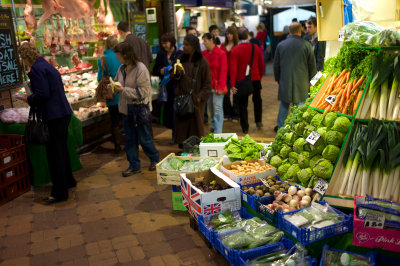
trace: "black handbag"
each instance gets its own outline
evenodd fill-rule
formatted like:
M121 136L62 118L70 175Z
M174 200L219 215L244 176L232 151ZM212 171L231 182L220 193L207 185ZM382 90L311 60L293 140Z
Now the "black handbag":
M250 65L249 66L250 68L249 75L245 76L245 77L243 80L239 81L236 82L235 85L237 89L237 97L240 98L247 97L253 93L253 87L251 79L251 74L253 65L254 49L254 44L250 44L252 45L252 49Z
M128 109L128 123L132 124L135 127L151 123L152 121L152 116L150 110L149 105L144 103L144 101L138 89L139 88L136 88L137 94L139 98L137 99L139 100L134 100L132 103L127 105Z
M30 144L43 145L49 141L50 136L47 124L45 123L35 108L31 107L29 112L29 116L25 131L25 139L28 144Z
M191 89L189 93L190 94L187 94L179 95L175 97L173 106L175 114L180 117L184 117L189 116L194 114L194 104L192 96L192 93L194 89L195 83L196 85L196 80L199 68L199 64L197 64L194 77L193 76Z

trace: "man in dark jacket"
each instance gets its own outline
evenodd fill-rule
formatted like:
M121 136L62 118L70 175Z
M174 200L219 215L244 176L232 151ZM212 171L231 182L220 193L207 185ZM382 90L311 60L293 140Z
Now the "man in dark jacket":
M279 84L278 99L281 101L277 120L277 126L275 130L285 125L283 124L288 114L290 104L293 103L297 105L304 103L308 96L309 88L309 82L316 73L316 67L313 50L311 44L301 38L301 23L295 22L289 26L289 35L287 39L278 44L275 55L274 62L274 73L275 79Z
M307 31L309 35L309 40L311 43L313 47L316 64L317 71L323 71L324 67L325 54L326 46L326 42L324 41L318 41L317 26L317 22L316 18L312 16L308 19L306 23Z
M146 41L139 37L131 33L129 27L129 23L126 21L120 21L117 27L120 36L126 41L133 47L136 54L139 58L140 60L147 68L150 72L150 65L153 59L151 51L148 44L147 45Z

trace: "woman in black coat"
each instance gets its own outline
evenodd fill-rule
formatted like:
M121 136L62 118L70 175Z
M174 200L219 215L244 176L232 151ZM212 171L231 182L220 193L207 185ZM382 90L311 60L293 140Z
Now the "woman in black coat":
M46 144L46 149L47 157L51 178L53 184L50 197L43 199L47 203L52 203L68 200L68 189L77 185L72 173L67 144L68 128L71 117L72 110L66 98L60 73L43 58L36 47L32 44L25 42L18 48L19 56L23 59L31 85L32 94L28 96L24 93L20 98L28 103L31 108L35 108L43 116L43 121L47 124L49 132L49 140Z
M183 51L176 49L176 39L172 33L164 33L161 38L161 43L162 49L158 52L152 74L160 77L161 81L164 77L165 72L164 71L166 67L170 65L173 66L176 60L183 52ZM174 115L173 104L175 96L175 81L170 80L166 86L168 97L168 101L164 105L163 120L163 124L168 128L172 129L172 142L174 138Z

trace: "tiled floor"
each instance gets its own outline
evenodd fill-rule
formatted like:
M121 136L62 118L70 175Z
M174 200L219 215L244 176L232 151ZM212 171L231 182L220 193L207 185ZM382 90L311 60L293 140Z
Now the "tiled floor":
M223 256L208 248L198 231L193 231L189 226L189 220L186 213L172 210L171 186L157 186L156 174L147 170L148 160L141 151L142 173L126 178L121 177L121 171L127 168L128 164L123 153L118 156L111 153L111 143L105 143L92 151L80 156L84 167L73 174L79 182L77 188L71 191L70 198L67 202L50 205L43 205L40 200L49 194L50 186L37 188L0 207L0 265L119 265L228 265ZM275 135L273 131L278 110L277 87L270 75L263 78L263 118L264 128L260 130L255 129L252 101L249 101L250 135L254 137L271 138ZM169 153L179 151L177 145L169 145L171 132L159 126L154 126L155 142L163 159ZM224 132L237 132L242 135L239 123L225 121Z

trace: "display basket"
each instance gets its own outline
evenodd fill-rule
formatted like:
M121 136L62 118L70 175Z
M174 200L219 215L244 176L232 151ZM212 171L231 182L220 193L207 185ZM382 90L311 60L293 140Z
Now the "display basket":
M174 185L179 186L181 185L180 178L180 174L183 173L192 173L190 172L186 171L172 170L168 170L162 169L160 168L161 164L170 158L173 157L186 161L198 161L202 159L205 159L207 157L193 157L181 156L177 156L173 153L171 153L162 160L156 165L157 179L158 186L159 185ZM221 167L222 163L222 158L213 158L218 161L214 167L218 169Z
M352 232L353 228L353 215L347 215L336 209L332 207L333 210L338 214L344 217L343 221L321 228L311 230L307 228L300 228L294 225L289 221L285 219L285 215L286 216L296 213L310 207L299 209L294 211L285 213L281 212L278 212L278 223L280 228L291 235L301 243L304 245L307 245L317 241L329 238L343 233ZM326 202L321 200L320 204L324 205Z
M233 137L234 138L237 139L238 137L236 133L217 133L219 134L214 134L214 137L219 138L217 137L226 138L230 138L225 142L218 142L208 143L200 142L199 146L200 156L207 157L222 157L228 153L224 150L224 149L227 143L229 143Z
M278 211L271 210L263 206L266 205L270 204L274 201L274 197L273 195L271 196L259 198L255 201L255 208L256 212L262 215L266 220L270 222L274 225L278 226Z
M26 152L24 142L24 135L18 135L0 134L0 171L1 171L10 166L26 160Z
M191 136L183 142L183 152L186 153L195 153L199 154L199 145L201 141L201 140L199 137L195 136Z
M198 218L198 228L199 230L211 244L212 245L214 246L215 245L214 240L215 242L214 236L214 232L207 227L204 222L204 218L203 215L199 215Z
M182 200L182 194L180 186L178 186L172 185L172 202L173 210L182 211L187 211L186 207L184 207Z
M261 181L260 183L256 183L247 185L243 185L239 184L241 188L241 197L242 201L246 202L252 209L256 210L256 204L257 200L270 198L272 199L271 203L273 200L273 195L266 196L260 197L257 194L251 195L247 193L243 190L243 187L255 187L263 184Z
M364 257L367 259L369 259L371 263L370 265L374 266L376 265L375 261L375 257L373 252L369 252L365 254L361 254L353 252L346 251L334 249L330 248L329 245L325 244L323 247L321 258L319 266L325 266L332 265L324 260L324 256L325 252L330 250L333 251L340 252L344 252L350 254L352 254Z

